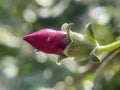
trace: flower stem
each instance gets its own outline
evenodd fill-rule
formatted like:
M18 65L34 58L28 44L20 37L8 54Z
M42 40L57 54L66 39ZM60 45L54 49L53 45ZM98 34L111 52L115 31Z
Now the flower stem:
M120 40L118 41L116 41L112 43L107 45L99 46L98 51L99 54L105 52L109 52L114 50L118 48L120 48Z

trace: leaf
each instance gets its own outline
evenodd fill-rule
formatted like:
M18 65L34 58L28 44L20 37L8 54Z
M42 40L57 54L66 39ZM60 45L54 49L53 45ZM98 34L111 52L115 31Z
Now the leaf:
M94 35L91 23L88 23L85 28L85 33L87 38L91 40L92 42L96 44L96 39Z

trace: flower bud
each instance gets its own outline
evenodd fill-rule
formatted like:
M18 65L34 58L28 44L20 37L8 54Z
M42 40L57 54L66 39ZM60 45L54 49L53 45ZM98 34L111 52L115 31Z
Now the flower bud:
M94 35L92 27L92 23L87 24L85 32L85 35L74 32L71 31L71 28L72 24L65 23L64 25L63 23L61 30L63 31L58 31L50 29L42 29L38 31L24 36L23 39L33 46L33 47L39 51L43 51L43 52L51 54L55 54L59 55L57 62L58 63L63 59L69 57L74 57L77 62L79 58L79 61L85 59L89 59L95 62L100 62L101 60L101 58L97 55L103 54L101 53L113 51L116 49L120 48L120 40L114 42L110 44L102 46L98 43Z
M63 23L61 30L62 28L62 31L58 31L50 29L42 29L38 31L24 36L23 39L33 46L33 47L39 51L43 51L43 52L51 54L55 54L59 55L57 62L58 63L63 59L69 57L73 57L78 60L78 59L82 59L82 60L87 58L88 59L90 53L95 46L96 45L92 43L88 38L81 34L74 32L71 31L71 28L72 24L65 23L64 25Z
M42 29L38 31L24 36L23 39L33 46L34 48L40 51L44 51L43 52L51 54L64 55L64 50L65 48L69 43L70 42L68 36L67 38L67 33L62 31L58 31L50 29L45 28L47 29Z

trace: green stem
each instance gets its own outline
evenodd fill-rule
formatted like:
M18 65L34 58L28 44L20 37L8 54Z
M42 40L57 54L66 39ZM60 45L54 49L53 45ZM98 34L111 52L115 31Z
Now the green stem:
M118 48L120 48L120 40L115 42L114 42L110 44L102 46L99 46L98 53L109 52L114 50Z

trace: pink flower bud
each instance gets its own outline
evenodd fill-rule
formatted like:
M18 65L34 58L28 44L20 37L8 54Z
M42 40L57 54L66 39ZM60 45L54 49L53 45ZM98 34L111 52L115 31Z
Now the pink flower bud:
M33 46L35 49L42 51L46 53L52 54L63 55L65 54L63 53L65 48L69 43L70 42L68 36L67 38L67 33L62 31L57 31L50 29L46 29L48 28L44 29L38 31L24 36L23 39Z

